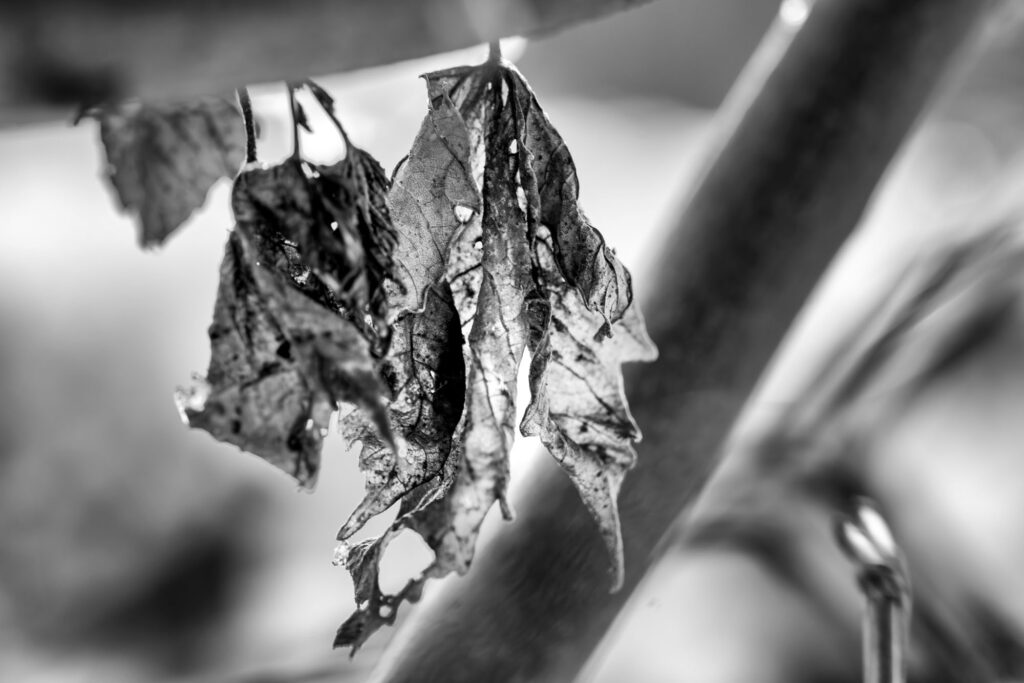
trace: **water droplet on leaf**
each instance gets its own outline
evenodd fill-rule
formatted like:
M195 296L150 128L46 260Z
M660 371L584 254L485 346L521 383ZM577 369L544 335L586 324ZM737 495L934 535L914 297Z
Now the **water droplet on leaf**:
M333 552L332 565L335 566L344 566L349 555L351 549L348 543L341 541L335 547Z
M210 393L211 387L201 375L193 374L191 386L186 389L182 388L177 389L174 395L175 403L182 421L187 426L191 425L187 412L202 412Z

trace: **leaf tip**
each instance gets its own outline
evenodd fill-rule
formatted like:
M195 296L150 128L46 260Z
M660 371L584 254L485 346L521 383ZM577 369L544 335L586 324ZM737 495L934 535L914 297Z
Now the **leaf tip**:
M498 500L502 516L504 520L510 522L515 521L516 517L515 511L505 494L503 494L499 496Z
M609 590L609 594L617 594L624 586L624 578L625 570L621 555L611 570L611 585Z
M186 426L191 427L191 413L201 413L204 409L211 390L210 384L199 373L194 373L190 387L178 387L174 393L174 401L182 423Z
M624 550L621 529L616 511L614 525L605 526L605 522L601 522L603 536L611 565L609 569L611 577L610 594L616 594L621 590L624 584L625 573Z

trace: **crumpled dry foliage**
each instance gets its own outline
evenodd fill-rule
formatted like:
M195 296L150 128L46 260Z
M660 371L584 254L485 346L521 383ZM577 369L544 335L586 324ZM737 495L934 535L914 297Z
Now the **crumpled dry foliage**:
M444 348L461 348L461 364L453 358L444 367L464 370L463 383L446 374L445 387L462 384L446 407L460 406L461 420L449 411L436 438L423 442L420 431L437 409L420 382L408 389L413 367L399 358L384 364L394 386L407 388L398 415L392 403L392 423L405 448L398 457L383 461L381 444L357 418L344 427L352 439L365 441L361 460L374 492L340 531L338 539L348 539L373 513L402 497L398 518L383 536L358 544L346 565L358 586L375 588L357 598L358 610L340 627L334 645L358 647L380 626L392 622L401 599L416 599L426 579L469 570L481 523L496 502L507 519L513 515L506 498L516 407L516 380L525 352L529 349L532 399L520 429L524 435L538 435L572 479L598 524L613 561L613 589L622 583L622 548L616 500L621 481L636 457L633 445L641 437L625 403L620 366L627 361L653 359L656 354L633 298L629 274L579 208L577 175L569 152L520 74L505 62L489 62L481 66L451 69L426 76L430 108L408 158L398 167L388 202L399 236L392 306L400 315L398 324L423 330L417 337ZM418 532L436 554L433 563L396 596L383 596L376 581L383 547L404 527ZM428 377L440 376L428 363Z
M198 378L190 390L179 392L178 402L188 423L260 456L296 477L306 487L316 482L322 443L330 418L341 402L353 403L363 411L376 439L390 452L398 451L385 405L389 395L377 361L386 351L391 333L382 281L391 274L391 254L396 238L386 207L387 180L375 159L350 143L346 135L346 158L330 166L314 165L293 155L278 165L248 164L236 178L231 199L236 222L225 257L210 334L212 351L206 379Z
M292 348L291 339L265 299L251 248L236 231L229 239L223 262L213 322L209 330L212 350L210 366L204 379L198 378L187 393L179 392L178 402L190 426L208 431L216 438L257 454L296 477L304 485L312 484L319 466L321 445L332 410L326 394L308 382Z
M417 314L403 314L394 324L390 355L383 361L381 373L393 397L388 408L391 426L401 437L399 454L394 452L363 413L353 412L341 421L341 430L351 442L361 441L360 467L366 476L366 495L339 532L339 539L349 538L374 516L383 512L398 500L409 501L408 494L440 475L451 455L455 430L463 411L465 390L465 375L458 323L449 291L440 287L426 296L424 312Z
M359 465L366 478L366 495L339 530L340 548L372 518L400 502L397 518L383 535L352 545L343 561L355 580L357 611L340 627L334 644L358 648L376 629L393 622L402 601L416 601L427 579L469 571L481 525L496 502L507 520L514 516L507 498L510 453L515 440L518 373L529 353L531 398L519 431L539 437L574 482L610 552L613 590L621 584L624 569L616 497L640 436L623 395L621 364L657 355L633 298L631 277L580 209L578 180L571 156L522 76L504 61L492 60L480 66L454 68L425 76L430 107L410 152L389 182L375 158L353 145L336 117L332 96L309 80L289 88L308 88L335 125L346 146L345 158L332 165L311 164L295 154L277 165L246 164L235 180L231 199L236 225L228 240L210 333L211 359L206 374L176 396L186 422L275 464L307 487L315 483L328 422L344 401L357 407L338 421L345 439L361 443ZM100 119L116 186L125 204L141 213L143 243L159 243L200 204L212 180L233 170L244 146L234 106L224 102L157 114L147 108L110 110ZM417 532L434 552L434 561L395 595L383 594L378 579L380 560L389 542L405 528ZM292 99L296 126L309 129L304 110ZM196 128L224 142L209 150ZM236 117L232 135L220 129L231 117Z
M157 104L130 102L90 110L87 115L99 120L102 145L106 154L106 172L121 206L139 219L138 240L142 247L159 246L190 217L193 212L204 204L209 190L218 179L234 177L243 162L245 143L241 115L232 101L224 98L208 98L190 103Z

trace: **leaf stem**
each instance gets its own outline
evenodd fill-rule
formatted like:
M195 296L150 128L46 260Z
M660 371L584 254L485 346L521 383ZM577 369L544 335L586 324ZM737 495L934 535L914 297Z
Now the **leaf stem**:
M310 79L306 79L304 83L314 96L318 103L337 129L346 147L346 156L351 146L351 142L344 127L337 116L335 112L333 99L321 86Z
M292 123L293 141L293 147L292 158L301 158L301 146L299 126L299 122L300 116L298 103L296 99L296 92L297 88L302 86L292 82L287 82L286 86L287 88L289 105Z
M858 582L865 599L865 609L862 629L864 683L905 683L905 655L908 632L911 596L906 564L885 521L870 501L862 498L854 501L852 514L845 514L835 520L835 529L838 543L845 554L858 569Z
M884 586L893 581L882 573L872 572L863 575L859 581L865 596L865 612L863 626L863 670L865 683L905 683L905 653L906 630L903 604L899 599L892 596Z
M256 132L251 100L247 87L241 87L236 90L237 97L242 114L246 141L246 153L245 160L247 164L257 162Z
M497 63L502 60L502 52L500 40L496 40L489 43L489 51L488 62Z

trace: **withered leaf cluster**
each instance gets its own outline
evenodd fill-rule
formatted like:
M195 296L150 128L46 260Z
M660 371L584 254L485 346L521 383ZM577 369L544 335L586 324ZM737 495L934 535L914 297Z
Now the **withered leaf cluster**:
M187 423L268 460L308 487L315 482L328 423L343 402L357 406L338 420L348 441L361 443L359 465L366 478L366 494L339 531L344 563L354 578L357 610L338 630L335 645L357 648L378 628L393 621L402 601L416 601L427 579L469 570L482 521L496 503L506 519L514 516L508 500L509 459L516 432L539 437L572 480L596 522L612 559L612 587L621 585L623 554L616 500L625 473L632 467L640 434L627 408L620 365L656 357L633 294L630 275L578 206L579 185L572 157L519 71L496 58L485 63L427 74L428 112L408 154L389 181L372 156L353 145L335 116L331 96L311 82L303 83L335 123L348 151L340 163L313 165L296 153L278 165L245 164L235 181L231 198L236 224L227 242L210 336L211 358L207 373L177 397ZM144 240L157 242L185 218L167 219L167 202L182 207L184 193L149 180L160 173L185 184L190 162L146 144L137 154L150 165L133 171L144 191L129 204L141 208ZM432 563L394 596L383 593L378 580L381 556L392 539L407 528L420 535L435 554ZM397 518L382 536L347 545L371 518L398 503ZM517 425L517 376L528 357L530 396L523 420ZM296 129L310 125L289 86ZM107 142L111 160L120 153Z
M231 199L236 225L229 238L210 332L211 360L205 378L197 378L190 389L179 393L178 402L188 423L262 457L295 476L303 485L312 486L318 471L322 443L330 418L342 401L360 406L381 440L394 450L395 444L385 407L387 392L379 374L378 359L385 353L389 337L383 283L392 266L391 255L396 238L385 204L386 177L375 159L349 142L344 160L331 165L314 165L295 155L276 165L247 164L235 180Z
M206 98L190 103L143 103L134 101L90 109L85 115L99 120L102 143L106 154L108 178L123 208L138 217L138 240L142 247L159 246L203 204L212 185L220 179L234 177L243 162L245 141L241 115L232 101L222 98Z
M386 361L384 374L396 396L388 411L402 450L391 456L363 417L356 415L342 425L350 439L364 441L361 464L368 473L369 493L338 536L347 540L373 515L401 499L398 517L386 534L355 546L346 563L359 589L357 612L339 628L335 644L358 648L376 628L393 620L399 601L417 597L425 579L468 571L481 523L495 502L511 518L507 496L509 457L516 431L516 379L528 351L531 397L519 431L539 437L576 485L599 527L613 561L613 587L622 583L622 548L616 500L623 477L636 458L633 444L641 437L625 403L620 366L627 361L652 360L656 354L633 296L630 275L579 208L577 174L568 150L519 72L506 62L492 61L480 66L453 69L426 75L430 108L409 154L397 170L387 199L399 238L395 254L396 287L392 288L392 307L397 313L394 354ZM390 539L404 527L417 531L436 554L432 564L397 595L383 595L377 581L380 555Z

